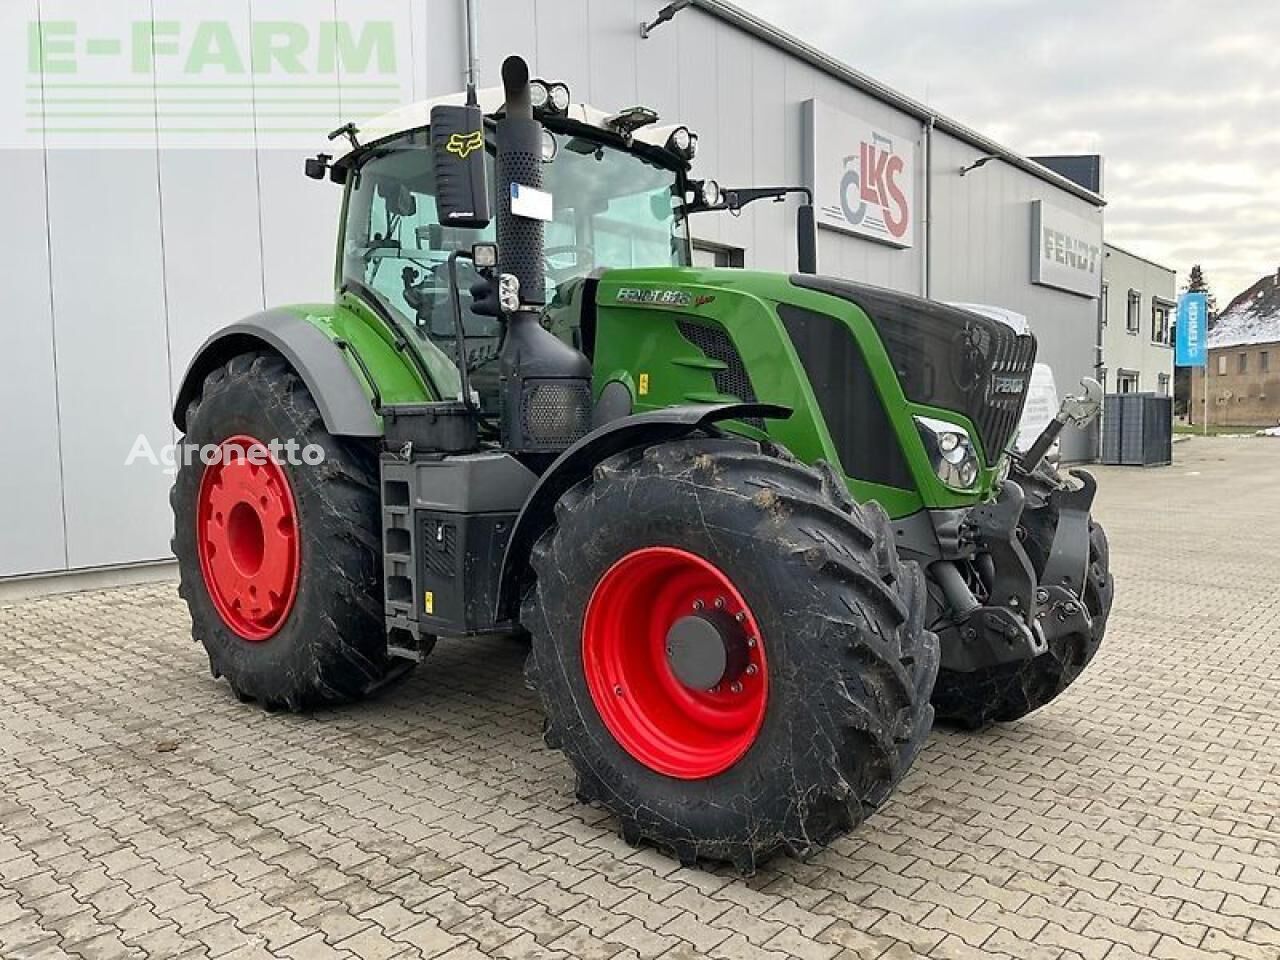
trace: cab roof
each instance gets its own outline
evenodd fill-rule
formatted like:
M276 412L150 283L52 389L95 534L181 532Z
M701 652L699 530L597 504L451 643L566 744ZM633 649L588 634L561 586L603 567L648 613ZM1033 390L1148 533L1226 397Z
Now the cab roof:
M346 148L335 160L335 166L348 166L368 148L408 133L427 129L430 125L430 114L433 107L440 105L460 106L466 104L466 93L458 92L405 105L356 126L357 148L347 143ZM585 103L572 103L564 114L544 116L549 122L561 121L596 129L612 138L619 134L607 124L612 114ZM673 161L679 161L675 154L665 150L668 138L681 124L651 124L633 131L632 138L638 143L668 153ZM503 114L505 99L503 87L495 86L477 90L477 98L482 111L487 118L498 120Z

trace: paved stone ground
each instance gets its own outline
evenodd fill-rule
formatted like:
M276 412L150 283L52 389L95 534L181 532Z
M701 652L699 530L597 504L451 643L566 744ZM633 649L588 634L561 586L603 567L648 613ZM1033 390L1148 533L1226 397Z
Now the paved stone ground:
M863 828L807 863L778 860L751 879L691 870L615 839L609 817L575 804L566 765L540 743L540 714L521 681L522 648L516 643L445 644L410 680L375 703L308 717L274 715L237 703L188 639L185 612L170 586L134 588L0 606L0 957L387 957L448 956L939 958L1280 958L1280 440L1196 440L1177 446L1178 465L1162 470L1100 469L1100 512L1111 532L1119 596L1107 644L1084 679L1055 704L1022 722L977 735L938 730L895 798Z

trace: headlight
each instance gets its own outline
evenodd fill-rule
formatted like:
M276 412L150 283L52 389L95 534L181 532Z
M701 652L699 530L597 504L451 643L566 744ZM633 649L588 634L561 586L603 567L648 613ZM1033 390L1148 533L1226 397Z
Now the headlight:
M980 468L977 453L970 437L962 426L933 418L916 416L915 421L932 466L940 480L949 487L960 489L971 489L978 479Z

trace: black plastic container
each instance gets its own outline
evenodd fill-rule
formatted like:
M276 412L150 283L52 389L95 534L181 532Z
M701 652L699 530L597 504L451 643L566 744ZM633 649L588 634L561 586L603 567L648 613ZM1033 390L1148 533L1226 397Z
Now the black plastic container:
M434 453L464 453L479 449L478 427L474 413L462 402L434 402L388 406L382 409L386 447L393 452L403 451L408 443L411 455Z

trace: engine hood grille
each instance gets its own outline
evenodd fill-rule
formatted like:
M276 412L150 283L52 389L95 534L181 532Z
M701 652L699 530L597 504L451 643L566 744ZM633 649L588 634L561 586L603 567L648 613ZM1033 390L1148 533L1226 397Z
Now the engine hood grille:
M1032 334L1019 334L1005 324L979 314L896 291L818 276L794 275L790 281L796 286L817 291L854 303L868 315L886 349L907 400L963 414L975 424L988 464L994 464L1011 440L1020 418L1036 353L1036 343Z

